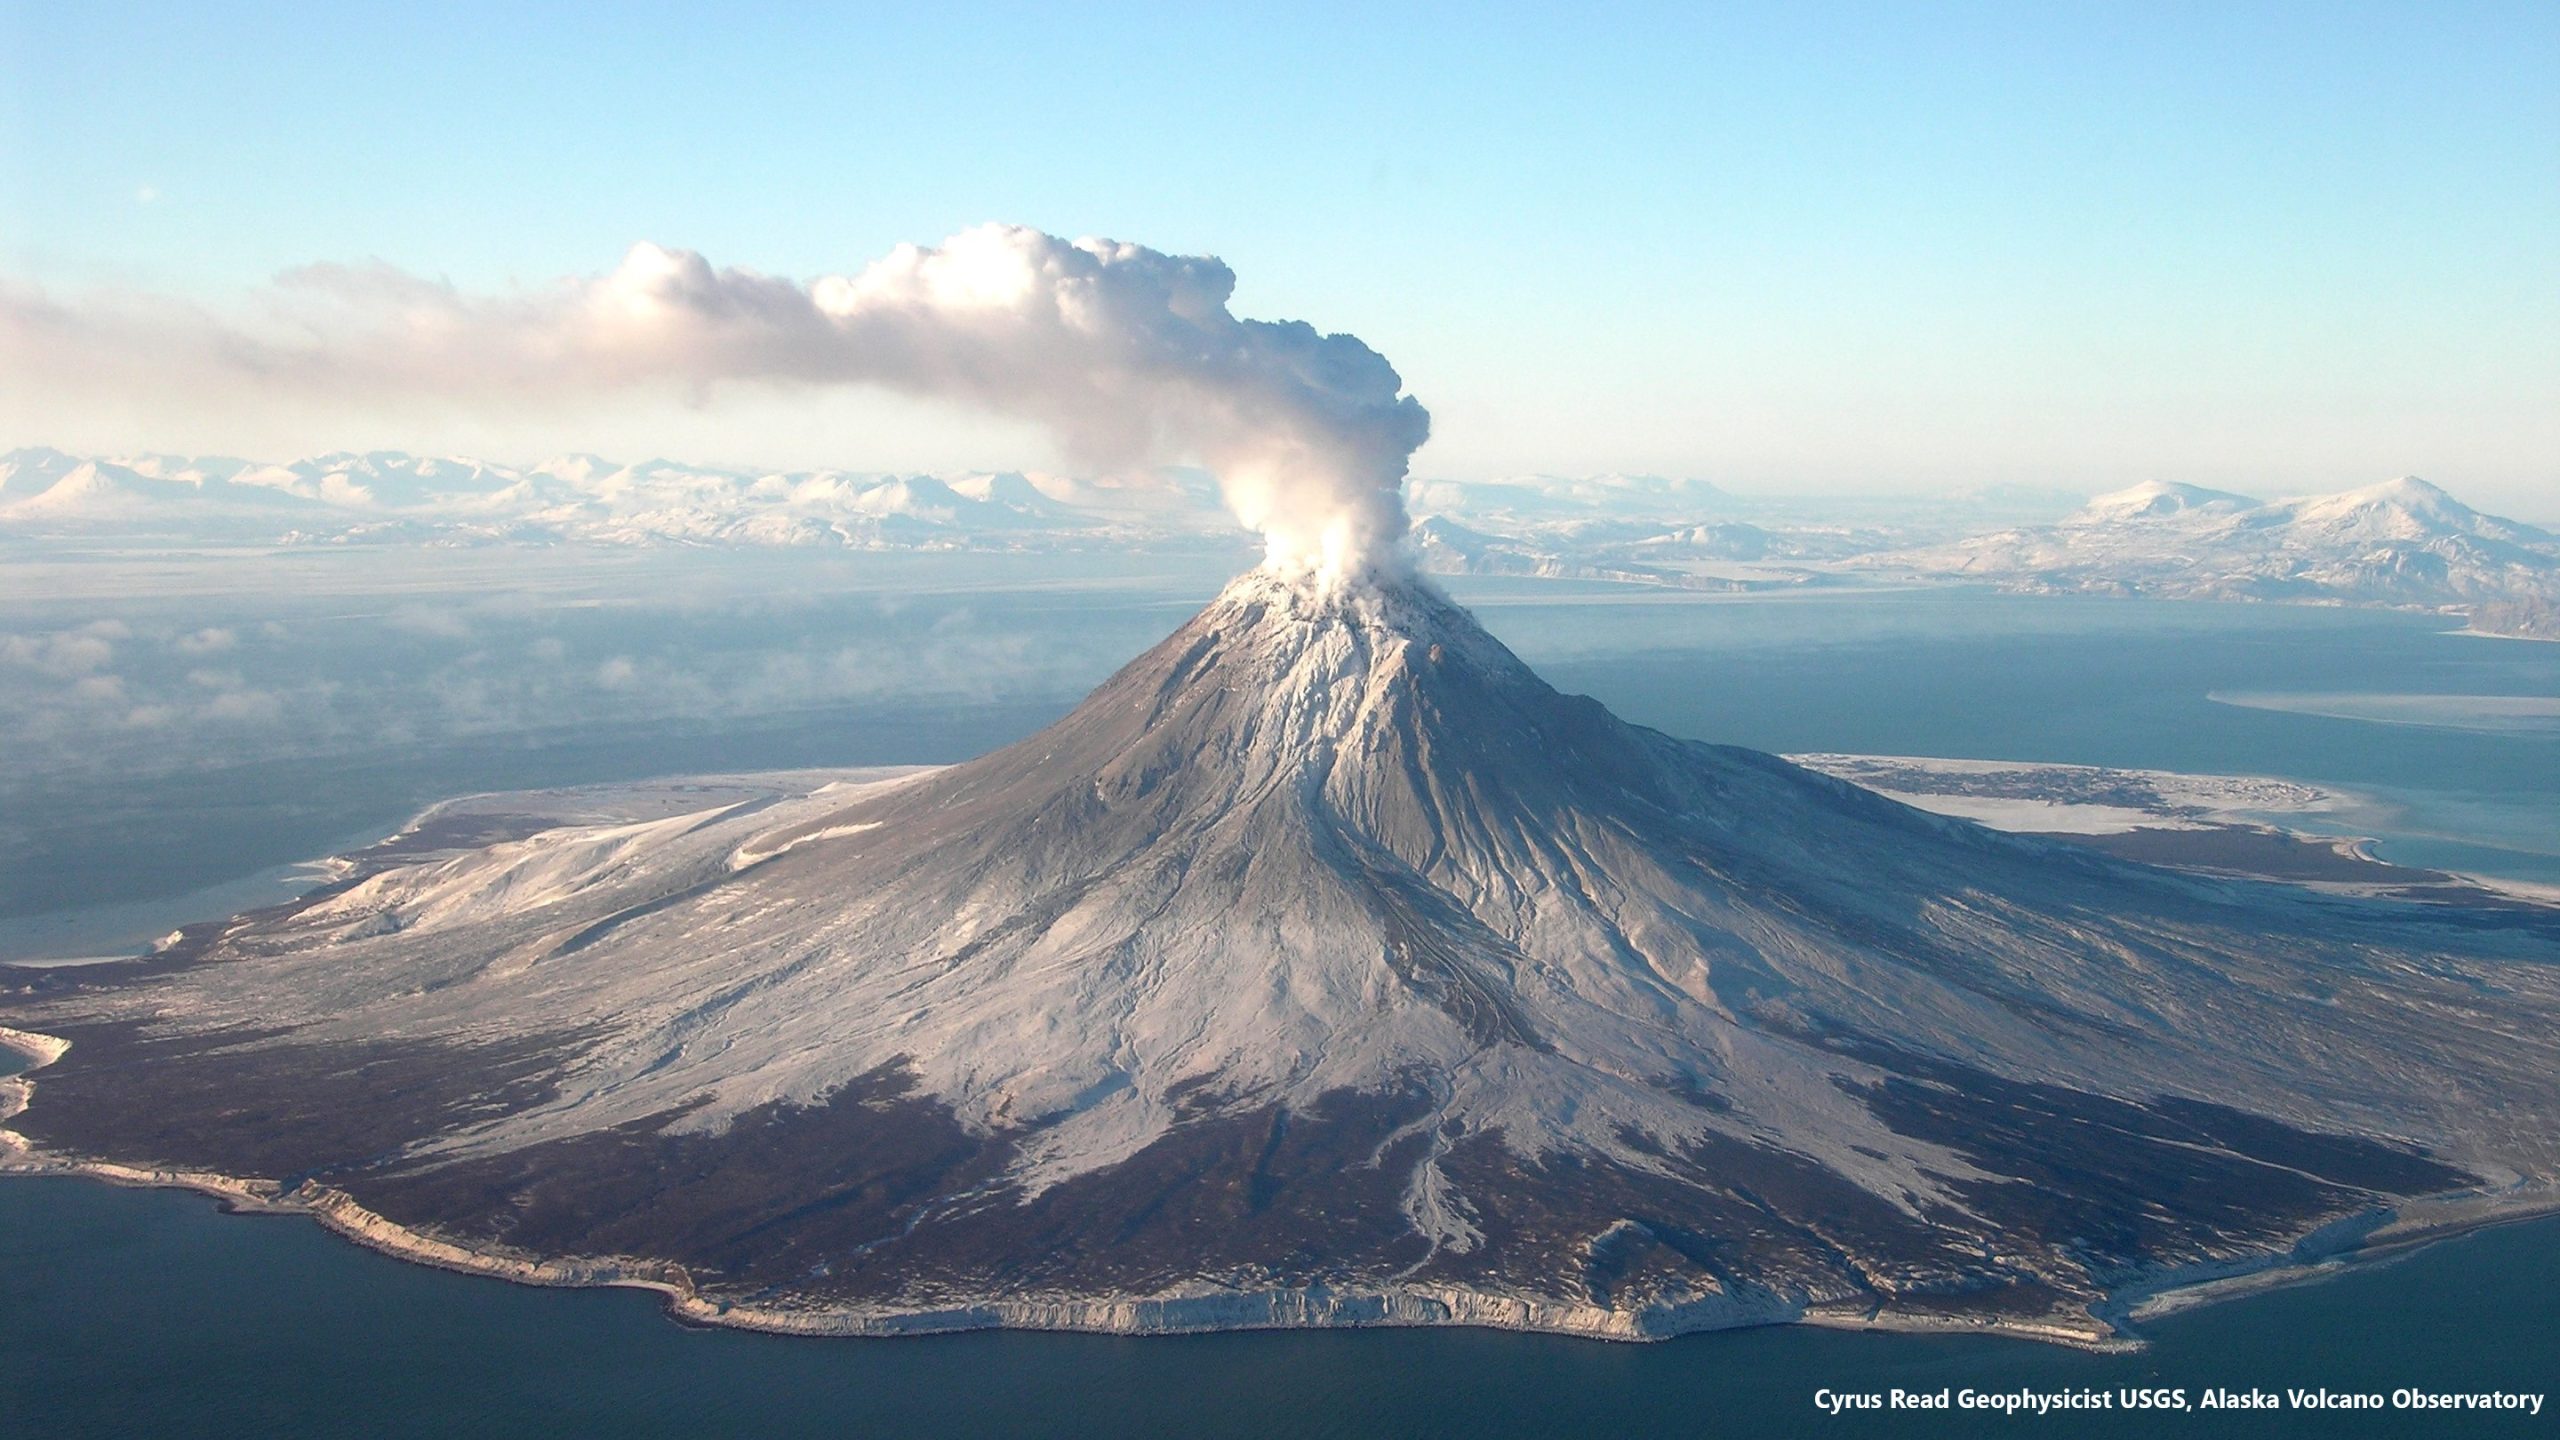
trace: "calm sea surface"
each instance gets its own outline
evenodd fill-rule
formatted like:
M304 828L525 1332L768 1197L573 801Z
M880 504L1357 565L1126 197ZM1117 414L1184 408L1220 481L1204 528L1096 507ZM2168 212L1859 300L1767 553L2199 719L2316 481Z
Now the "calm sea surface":
M2334 1279L2161 1320L2142 1355L2096 1357L2013 1341L1764 1330L1637 1347L1465 1331L1278 1334L1147 1339L1013 1335L838 1343L684 1330L641 1294L538 1291L408 1266L339 1242L300 1220L221 1217L207 1200L57 1179L0 1181L0 1435L1028 1434L1033 1435L2560 1434L2560 1416L2092 1414L2055 1418L1818 1415L1815 1391L2179 1388L2488 1389L2560 1390L2560 1222L2506 1226ZM288 665L334 674L382 643L447 646L324 692L344 728L327 744L211 751L133 782L66 758L1 781L0 954L86 953L279 892L287 863L383 830L441 794L691 771L958 759L1029 731L1175 623L1217 583L1206 570L1135 583L902 595L895 607L855 584L774 607L746 580L692 589L672 611L577 595L467 611L471 650L435 612L361 605L276 619L255 596L198 597L184 623L218 624L230 605L243 646L292 626L263 681L285 700L314 691ZM2447 636L2425 618L2324 610L2005 598L1944 592L1709 601L1590 587L1474 584L1460 594L1549 679L1672 732L1769 748L2041 760L2282 776L2356 790L2371 803L2342 822L2398 859L2560 884L2560 726L2477 698L2560 697L2560 647ZM504 665L634 656L645 671L653 645L733 657L680 711L509 677ZM452 671L477 684L482 723L408 726L368 744L367 716L454 706ZM104 605L0 596L0 623L27 631ZM942 657L924 668L837 646L840 632ZM14 720L35 743L50 733L41 696ZM123 648L139 653L155 619L139 601ZM490 694L541 700L510 720Z
M2004 1435L2552 1435L2560 1417L2305 1414L1819 1415L1815 1392L2185 1387L2192 1405L2207 1387L2560 1391L2560 1223L2492 1230L2314 1285L2234 1301L2157 1322L2150 1351L2102 1357L2019 1341L1763 1329L1636 1345L1469 1331L1383 1331L1134 1338L991 1333L885 1341L797 1339L678 1328L641 1293L537 1290L416 1267L348 1245L297 1219L224 1217L206 1199L62 1179L0 1183L0 1434L15 1436L1111 1436Z

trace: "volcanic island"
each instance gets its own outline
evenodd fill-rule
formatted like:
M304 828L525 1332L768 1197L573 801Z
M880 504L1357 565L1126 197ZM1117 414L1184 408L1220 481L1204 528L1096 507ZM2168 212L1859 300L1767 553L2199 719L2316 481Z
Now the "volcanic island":
M2144 1300L2560 1203L2560 911L2530 903L2469 907L2168 868L1920 810L1770 755L1658 734L1548 686L1427 580L1393 570L1335 579L1256 569L1044 731L952 767L668 783L610 814L531 796L433 812L293 903L187 929L141 962L68 971L0 970L0 1038L38 1067L0 1089L0 1165L209 1189L241 1207L300 1211L397 1254L538 1283L648 1285L689 1320L807 1333L881 1334L1001 1326L1140 1332L1283 1326L1473 1324L1636 1340L1755 1323L1989 1329L2082 1345L2117 1345Z

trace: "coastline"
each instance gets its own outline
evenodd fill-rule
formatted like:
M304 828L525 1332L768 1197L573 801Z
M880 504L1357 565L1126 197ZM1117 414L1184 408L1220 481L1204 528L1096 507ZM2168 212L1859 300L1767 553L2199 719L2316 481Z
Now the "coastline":
M2067 763L1839 753L1805 753L1781 757L1934 814L1973 821L1995 830L2074 844L2138 862L2201 874L2270 880L2343 894L2457 905L2522 903L2560 908L2560 884L2408 863L2381 855L2380 847L2411 836L2298 827L2300 816L2326 817L2329 825L2373 823L2370 812L2386 803L2356 790L2260 774L2211 774ZM2152 804L2104 803L2050 795L2050 777L2119 778L2154 786Z
M1374 1291L1289 1290L960 1302L929 1310L755 1307L705 1297L681 1264L624 1257L546 1258L479 1249L411 1229L366 1209L346 1192L309 1181L289 1193L272 1180L45 1154L19 1133L0 1128L0 1176L57 1176L132 1187L185 1189L217 1199L226 1213L307 1216L343 1239L403 1261L539 1287L635 1289L659 1295L669 1318L681 1324L813 1337L897 1337L998 1329L1138 1336L1290 1329L1460 1326L1633 1343L1654 1342L1691 1334L1783 1324L1877 1333L1998 1335L2098 1353L2138 1352L2148 1344L2133 1326L2197 1306L2324 1279L2355 1267L2393 1261L2439 1240L2560 1211L2560 1189L2450 1192L2333 1221L2281 1251L2165 1270L2128 1282L2081 1312L2005 1318L1888 1311L1869 1300L1824 1301L1762 1289L1658 1310L1631 1312L1427 1285ZM31 1105L36 1086L25 1077L69 1051L60 1038L0 1025L0 1048L29 1062L0 1081L0 1127Z

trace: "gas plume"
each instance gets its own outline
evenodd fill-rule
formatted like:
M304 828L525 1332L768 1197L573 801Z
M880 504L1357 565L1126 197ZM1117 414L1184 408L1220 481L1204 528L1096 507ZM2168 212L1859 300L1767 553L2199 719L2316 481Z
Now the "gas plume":
M713 264L695 252L636 244L613 271L508 294L474 294L384 266L313 265L282 274L245 320L152 300L70 303L0 291L0 359L58 365L69 354L130 385L249 380L260 394L348 401L423 396L514 407L551 404L669 383L704 397L736 382L868 386L967 405L1042 425L1078 465L1198 462L1215 472L1238 519L1264 535L1273 567L1339 578L1393 564L1407 523L1401 491L1411 454L1428 435L1428 417L1384 357L1350 334L1325 334L1302 322L1240 319L1228 309L1236 276L1222 261L1100 239L1070 241L1019 225L984 225L930 247L904 245L856 272L803 282Z

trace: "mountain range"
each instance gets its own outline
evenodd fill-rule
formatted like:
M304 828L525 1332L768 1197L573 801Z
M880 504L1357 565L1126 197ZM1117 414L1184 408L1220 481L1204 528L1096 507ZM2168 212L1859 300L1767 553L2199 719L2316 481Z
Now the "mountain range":
M2173 482L2151 482L2091 499L2075 511L2052 492L1988 491L1927 502L1784 504L1738 496L1703 481L1636 475L1412 482L1413 552L1429 573L1526 576L1745 591L1877 583L1987 583L2019 591L2399 606L2468 614L2480 630L2560 636L2560 536L2469 508L2440 487L2412 476L2335 494L2270 501ZM131 536L235 544L541 544L771 546L988 551L1234 545L1244 540L1207 474L1174 468L1106 479L1006 472L939 477L831 470L770 472L574 455L524 467L388 452L331 454L282 465L151 455L108 460L30 448L0 456L0 541L93 543Z
M24 449L0 457L0 534L79 539L133 535L254 543L540 543L828 546L860 549L1010 548L1179 539L1232 532L1208 477L1189 472L1158 472L1114 483L1006 472L943 477L842 471L760 472L651 460L629 465L577 454L523 467L395 452L335 453L279 465L169 456L83 458L52 450Z
M2018 588L2141 594L2171 598L2303 600L2438 606L2560 597L2560 535L2473 510L2431 482L2405 477L2341 493L2268 502L2188 485L2155 482L2097 497L2076 514L2054 524L2013 529L1951 543L1870 557L1866 563L1931 575L1988 578Z

